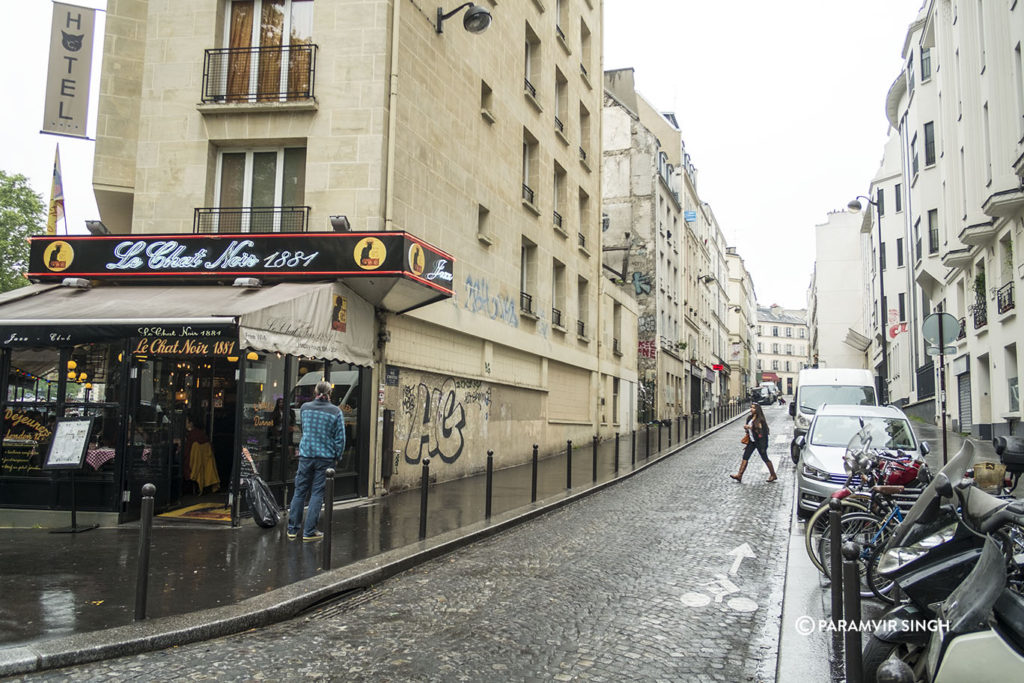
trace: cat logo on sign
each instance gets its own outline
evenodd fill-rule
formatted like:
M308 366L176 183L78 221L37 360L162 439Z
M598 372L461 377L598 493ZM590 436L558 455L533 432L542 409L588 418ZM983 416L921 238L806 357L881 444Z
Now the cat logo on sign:
M425 260L423 250L419 244L413 243L410 248L409 253L409 259L410 269L413 274L418 276L423 273L425 265Z
M368 237L358 241L354 250L354 255L356 263L361 269L368 270L374 270L381 266L384 262L387 251L385 245L378 238Z
M64 241L55 241L45 248L43 257L46 268L54 272L60 272L69 268L74 258L74 251L71 245Z

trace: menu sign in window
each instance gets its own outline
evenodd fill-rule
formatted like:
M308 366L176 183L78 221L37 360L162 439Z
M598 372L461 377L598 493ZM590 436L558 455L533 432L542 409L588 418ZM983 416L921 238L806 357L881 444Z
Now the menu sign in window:
M81 469L87 451L89 435L92 433L93 417L84 417L80 418L64 418L58 419L45 464L43 469Z
M2 445L2 457L0 457L0 474L11 475L28 475L39 474L42 469L41 447L50 439L52 432L43 422L43 414L37 411L28 412L7 408L4 417L4 431Z

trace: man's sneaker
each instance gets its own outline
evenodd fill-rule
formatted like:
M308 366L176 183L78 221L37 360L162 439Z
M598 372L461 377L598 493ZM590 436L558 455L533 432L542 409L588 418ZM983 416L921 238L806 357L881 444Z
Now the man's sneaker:
M293 532L289 530L288 532L287 530L287 536L288 540L295 540L298 536L298 532Z
M321 541L323 538L323 533L319 531L315 531L311 534L303 536L303 542L312 542Z

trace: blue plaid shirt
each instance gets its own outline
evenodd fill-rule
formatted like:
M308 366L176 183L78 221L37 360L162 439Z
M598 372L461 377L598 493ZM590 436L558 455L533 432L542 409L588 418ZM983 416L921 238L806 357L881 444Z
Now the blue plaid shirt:
M345 429L343 416L339 408L326 399L318 398L302 405L300 410L302 433L299 449L299 456L306 458L320 458L333 460L341 457L345 447Z

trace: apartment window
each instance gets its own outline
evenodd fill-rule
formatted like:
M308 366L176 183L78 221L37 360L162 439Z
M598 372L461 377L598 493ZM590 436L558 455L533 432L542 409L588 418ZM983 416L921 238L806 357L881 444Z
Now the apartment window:
M901 184L896 184L894 190L895 210L897 213L902 211L902 205Z
M907 320L906 315L906 304L905 300L906 296L905 293L898 293L898 303L899 321L903 322Z
M757 328L757 334L760 336L764 334L763 329L764 328L760 325L758 325Z
M561 26L568 26L568 10L569 0L555 0L556 32L563 41L566 39Z
M577 334L581 337L586 337L589 330L589 298L588 294L589 288L589 283L584 277L578 277L577 295L578 299L577 304L578 315L577 326Z
M982 73L985 69L986 61L986 53L983 4L982 0L977 0L976 4L977 8L977 30L980 62L982 66Z
M963 218L966 218L967 214L967 188L966 181L965 158L965 152L963 146L960 149L960 178L961 200L961 206Z
M887 299L889 298L886 296L882 296L882 303L881 307L885 317L883 321L883 326L885 325L890 317L888 310Z
M927 214L928 220L928 250L929 254L937 254L939 251L939 236L938 213L938 209L930 209Z
M217 199L216 225L207 230L200 228L201 232L260 232L295 231L293 224L298 220L305 223L304 193L306 154L306 148L278 148L269 150L223 151L219 154L214 193Z
M876 202L877 210L879 217L884 216L885 214L885 208L884 191L882 188L878 188L876 194Z
M555 258L552 262L552 324L561 328L565 328L566 324L565 317L566 275L566 266Z
M885 271L886 267L886 246L883 241L880 245L879 261L880 265L880 271Z
M589 69L592 62L592 45L591 32L585 21L581 17L580 32L581 56L581 61L580 65L581 75L589 80Z
M915 259L920 261L922 254L922 244L920 232L920 218L915 223L913 232L915 247Z
M785 351L786 355L793 355L793 345L791 344L786 344L785 347Z
M537 186L539 168L539 156L538 140L525 128L523 132L522 185L522 200L532 207L537 204L534 190Z
M556 68L555 73L555 116L554 121L556 131L562 135L564 141L565 129L565 123L567 119L568 95L568 85L566 77L560 70Z
M524 89L526 94L535 101L537 92L536 87L540 72L540 40L528 22L525 27L524 81Z
M924 124L924 141L925 163L926 166L934 165L936 161L935 141L934 132L934 122L928 122Z
M494 123L495 119L493 113L493 92L491 88L485 81L481 81L481 85L480 104L482 117L489 123Z
M799 337L801 338L805 338L805 332L806 332L804 328L800 328L799 331Z
M478 205L478 221L477 236L480 241L487 245L493 244L493 236L490 230L490 224L489 211L484 205Z
M529 313L536 313L536 308L533 301L533 296L537 291L537 249L535 243L523 236L521 242L520 287L520 310Z
M931 75L931 61L930 48L922 48L920 53L921 73L921 79L922 83L930 79Z
M564 231L564 218L561 211L563 211L566 204L566 172L557 161L554 163L553 186L553 225L557 228Z
M613 323L612 327L613 343L613 352L617 355L622 355L621 345L622 333L622 305L616 301L613 306Z
M757 361L757 368L759 372L763 369L763 364L762 359L759 358Z
M791 370L791 361L788 360L784 362L784 367L786 372L790 372Z
M772 329L772 336L775 337L781 336L779 334L779 327L777 326L773 326Z
M913 56L911 55L907 62L906 73L908 88L908 92L911 96L914 92L915 87L914 66Z
M761 342L758 342L757 345L757 351L758 353L762 353L763 349L763 346Z
M580 160L586 164L588 161L588 154L591 150L591 130L590 113L584 105L580 103L579 111L580 125Z
M1022 48L1019 42L1014 49L1014 68L1016 97L1016 101L1018 109L1017 117L1018 127L1018 134L1020 138L1024 138L1024 58L1022 58Z
M776 360L772 360L772 370L774 371L778 371L779 369L779 360L775 359Z
M916 176L919 170L919 158L917 148L917 135L915 134L911 142L910 151L911 149L912 169L912 174Z
M903 238L897 238L896 242L897 258L897 267L902 267L904 264Z
M772 346L772 354L776 354L776 356L779 352L779 344L777 343L773 343Z
M788 337L792 337L793 335L793 328L789 327L785 327L786 332L786 336Z
M581 188L579 188L578 209L579 214L578 243L579 248L586 249L591 246L589 242L591 238L590 230L591 220L589 195Z
M289 95L306 96L311 93L313 5L312 0L250 0L226 3L225 41L231 50L226 52L226 96L229 101L269 101L288 99Z

